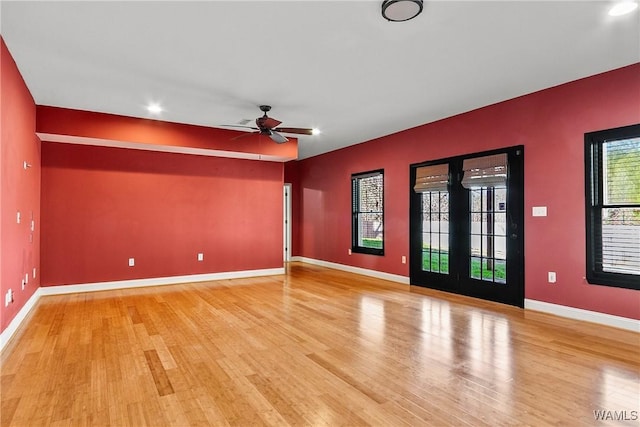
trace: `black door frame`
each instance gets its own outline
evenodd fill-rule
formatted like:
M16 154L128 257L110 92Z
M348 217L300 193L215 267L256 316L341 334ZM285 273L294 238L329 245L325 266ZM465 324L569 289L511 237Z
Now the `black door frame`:
M410 165L410 284L470 296L521 307L524 307L524 145L423 162ZM469 204L469 191L461 186L463 159L506 153L508 158L507 179L507 260L506 285L469 278L470 223L468 209L459 208ZM422 271L422 195L413 190L417 167L448 163L450 168L449 231L449 274L444 274Z

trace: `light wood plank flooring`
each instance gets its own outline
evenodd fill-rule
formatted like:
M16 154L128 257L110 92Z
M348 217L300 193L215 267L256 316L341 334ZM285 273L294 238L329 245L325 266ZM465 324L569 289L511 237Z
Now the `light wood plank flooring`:
M393 283L306 264L292 263L286 275L159 287L42 297L17 335L7 347L1 357L1 426L70 425L154 426L175 425L377 426L640 425L640 334L566 319L511 307ZM599 411L605 422L596 420L595 411Z

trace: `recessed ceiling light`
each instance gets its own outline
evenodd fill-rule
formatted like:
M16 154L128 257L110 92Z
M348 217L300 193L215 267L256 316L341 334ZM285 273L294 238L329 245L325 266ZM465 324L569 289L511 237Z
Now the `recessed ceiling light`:
M162 112L164 110L163 109L161 105L157 103L149 103L146 108L147 108L148 112L152 114L158 114Z
M638 8L638 3L634 1L623 1L617 3L611 7L608 13L611 16L620 16L631 12Z
M318 135L322 132L317 128L313 128L312 131L312 135Z

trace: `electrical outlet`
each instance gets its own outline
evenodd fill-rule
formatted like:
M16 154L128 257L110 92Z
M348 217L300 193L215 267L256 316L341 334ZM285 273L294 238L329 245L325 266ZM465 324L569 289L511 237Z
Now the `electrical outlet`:
M348 249L348 255L352 255L352 250L350 249Z
M401 259L402 264L406 264L406 256L402 256Z
M19 224L21 223L21 215L20 211L17 211L16 220L18 225Z
M203 253L198 253L197 258L198 261L203 261Z
M28 284L29 278L28 272L26 275L25 273L25 280L24 278L25 284Z
M551 283L556 283L556 272L548 272L548 282Z
M33 270L33 274L32 275L34 280L36 277L36 269L34 266Z
M131 267L135 266L135 259L133 258L129 258L128 263L129 266Z
M13 294L12 289L9 289L5 295L5 307L6 307L11 303L13 303Z

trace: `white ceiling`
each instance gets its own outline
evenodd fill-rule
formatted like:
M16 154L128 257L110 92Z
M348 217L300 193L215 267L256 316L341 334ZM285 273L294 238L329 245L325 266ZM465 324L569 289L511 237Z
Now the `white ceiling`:
M149 116L144 107L148 101L159 101L166 109L158 119L214 127L260 116L259 104L273 105L270 115L290 127L319 127L322 135L299 137L300 158L309 157L556 85L640 61L640 12L615 18L606 15L611 1L426 1L423 13L412 21L401 23L386 22L380 15L381 1L135 1L123 2L1 1L1 33L37 104L142 117Z

